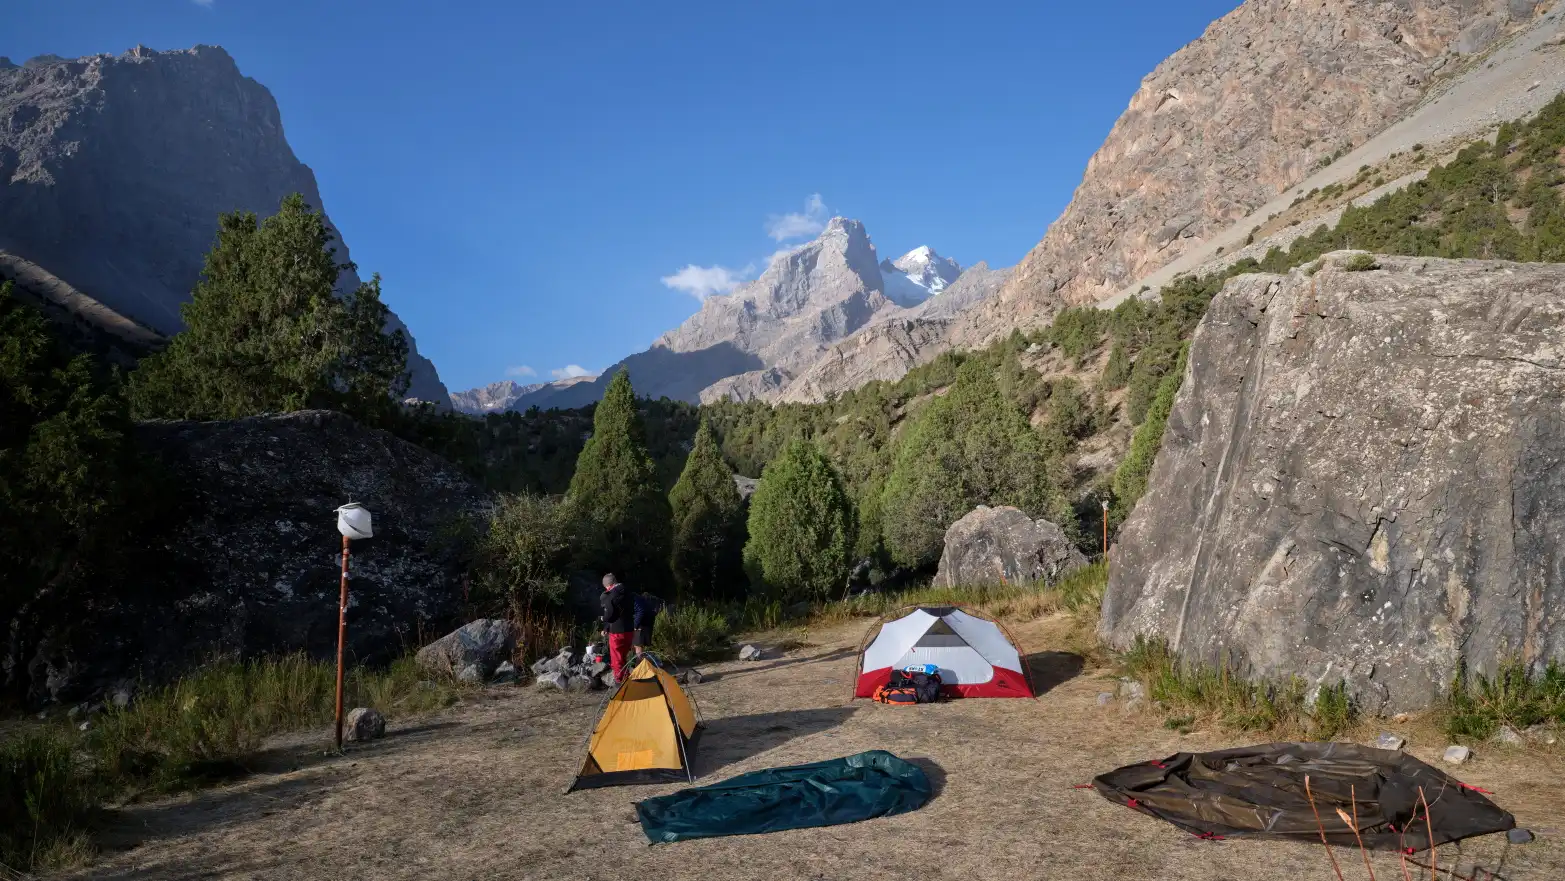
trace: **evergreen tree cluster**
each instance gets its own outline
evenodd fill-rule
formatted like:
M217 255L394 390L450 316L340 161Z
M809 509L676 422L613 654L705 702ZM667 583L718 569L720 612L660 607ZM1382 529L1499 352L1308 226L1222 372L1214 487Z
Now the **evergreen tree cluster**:
M181 308L186 329L175 336L166 350L145 358L131 376L130 401L137 418L227 419L267 412L286 412L310 408L338 409L376 425L396 419L398 403L407 389L407 344L402 332L384 333L388 310L381 301L378 276L341 298L335 293L340 274L353 266L335 262L331 233L321 212L310 209L297 193L284 199L277 214L259 223L253 213L233 213L220 218L216 240L190 302Z

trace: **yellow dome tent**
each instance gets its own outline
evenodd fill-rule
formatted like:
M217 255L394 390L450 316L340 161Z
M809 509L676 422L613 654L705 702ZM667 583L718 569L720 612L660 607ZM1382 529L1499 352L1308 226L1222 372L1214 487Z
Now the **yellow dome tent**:
M702 727L693 703L669 673L655 664L649 657L644 657L608 699L589 740L583 767L567 791L632 783L669 782L693 782L695 778L690 766L690 753Z

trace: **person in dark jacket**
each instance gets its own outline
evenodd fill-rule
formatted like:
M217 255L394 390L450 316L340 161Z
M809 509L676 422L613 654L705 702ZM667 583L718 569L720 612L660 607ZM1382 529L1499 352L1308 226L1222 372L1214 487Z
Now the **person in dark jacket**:
M602 618L606 640L608 644L610 668L617 683L623 680L629 660L634 638L635 620L634 597L627 586L620 583L613 573L606 573L602 580L605 591L601 598Z
M634 626L635 632L633 644L638 658L652 645L654 625L657 615L666 608L666 603L659 598L646 593L637 593L634 598Z

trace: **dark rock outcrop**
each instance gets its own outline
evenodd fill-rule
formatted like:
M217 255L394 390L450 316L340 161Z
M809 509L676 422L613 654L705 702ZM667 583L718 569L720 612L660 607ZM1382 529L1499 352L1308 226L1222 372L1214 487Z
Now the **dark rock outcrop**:
M189 299L223 212L250 211L263 217L274 214L284 196L297 192L314 208L324 207L313 172L296 158L285 137L278 106L266 87L243 75L223 48L202 46L188 50L161 52L139 47L120 56L100 55L71 60L40 56L22 67L0 68L0 270L16 259L37 266L70 288L69 296L38 295L63 303L90 301L167 336L183 327L178 307ZM419 354L409 333L410 395L446 408L450 400L432 364ZM345 291L359 285L358 275L348 272L339 281ZM345 242L336 242L338 261L350 260ZM408 330L393 314L387 328Z
M131 574L73 621L59 623L23 661L26 690L34 701L77 699L128 682L165 680L215 656L247 657L300 650L322 659L335 656L341 546L334 509L352 499L373 513L375 537L352 543L347 630L350 661L371 663L388 660L417 645L420 632L448 625L460 609L464 572L460 558L442 539L444 527L482 507L484 495L453 466L425 450L335 412L311 411L222 422L150 422L137 427L137 441L181 497L169 522L154 529L156 565Z
M1141 635L1166 639L1182 658L1212 664L1226 661L1260 677L1302 676L1313 686L1345 681L1367 711L1425 708L1440 698L1461 668L1489 674L1506 658L1519 658L1534 670L1565 657L1565 305L1565 266L1381 257L1377 271L1347 271L1341 253L1323 257L1321 270L1234 278L1214 301L1193 338L1189 364L1146 492L1111 550L1112 567L1099 630L1112 645L1124 648Z
M1024 584L1051 582L1088 562L1059 526L1046 520L1035 520L1017 508L1005 506L993 508L981 505L949 527L934 584L938 586L978 585L999 583Z

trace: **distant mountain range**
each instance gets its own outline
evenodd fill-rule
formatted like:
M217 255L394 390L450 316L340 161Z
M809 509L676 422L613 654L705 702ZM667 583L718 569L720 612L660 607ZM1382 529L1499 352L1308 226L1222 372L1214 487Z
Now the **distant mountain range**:
M967 271L929 247L919 247L894 260L881 260L862 222L836 216L813 242L776 257L760 276L727 295L708 297L695 315L657 340L649 350L624 358L596 378L567 384L551 383L532 387L503 382L451 396L455 409L474 414L515 410L581 407L599 399L613 373L626 368L639 395L699 402L726 397L745 399L828 394L837 389L834 382L876 373L874 364L896 364L881 372L901 374L909 366L894 347L878 344L896 336L885 323L934 320L975 304L996 291L1002 276L983 265ZM829 355L834 365L854 358L854 353L869 366L849 371L818 368L817 361ZM809 375L808 385L792 390L795 378ZM841 348L863 334L865 346Z

